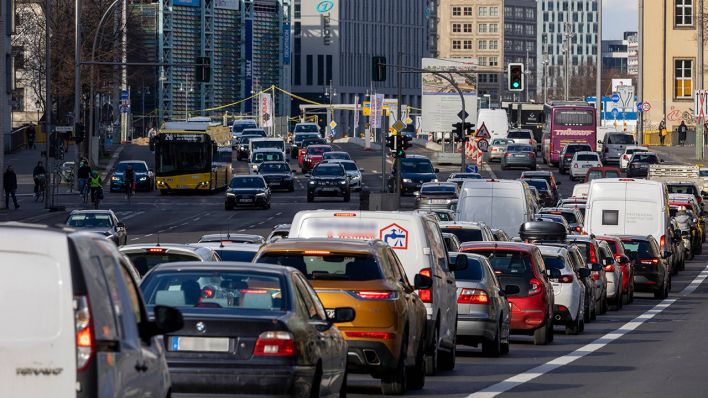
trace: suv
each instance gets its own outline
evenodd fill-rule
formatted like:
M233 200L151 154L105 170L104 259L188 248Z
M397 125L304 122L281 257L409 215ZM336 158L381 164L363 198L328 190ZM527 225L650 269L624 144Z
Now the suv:
M11 303L5 299L2 312L5 327L0 328L0 348L3 363L0 384L10 395L28 397L66 396L85 397L118 396L127 390L141 396L165 397L170 395L170 380L162 340L156 336L179 330L183 325L181 313L171 307L155 306L154 314L148 314L128 260L119 253L113 244L96 234L34 225L13 223L0 225L0 263L8 265L2 268L1 291L14 295L16 299ZM23 264L12 268L11 264Z
M291 141L290 154L290 158L293 159L297 158L299 153L299 149L302 145L304 140L308 138L314 138L318 139L322 137L319 132L298 132L296 131L293 136Z
M564 147L560 154L559 161L559 166L558 164L560 174L565 174L570 167L571 161L573 157L574 153L584 151L592 151L592 147L587 144L569 144Z
M476 241L495 241L494 235L489 227L485 223L477 222L451 221L449 222L439 222L440 228L443 233L451 233L457 236L461 243Z
M652 292L657 299L665 299L671 289L671 275L669 265L666 260L671 254L667 251L661 252L658 244L654 238L650 235L644 236L619 236L625 249L627 255L633 263L635 272L634 277L634 283L636 291Z
M333 150L332 148L324 138L319 137L317 138L306 138L301 142L300 147L298 153L298 165L303 169L303 173L306 173L305 168L305 158L307 158L309 153L319 157L318 162L322 160L322 157L325 152L328 152ZM315 152L308 152L308 146L324 146L324 149L319 150ZM314 164L310 165L314 167Z
M317 196L335 196L342 197L345 203L350 201L351 189L349 183L349 179L343 166L337 163L323 163L317 165L312 171L310 178L308 182L307 197L307 202L313 202Z
M253 262L281 265L296 268L308 279L328 312L337 307L356 307L357 315L353 322L339 326L345 336L349 347L348 356L348 370L357 373L367 373L382 381L381 386L383 394L403 394L407 388L416 389L423 388L425 381L425 338L426 312L424 304L414 290L430 288L432 282L429 276L416 275L414 285L410 284L403 266L389 245L380 240L362 241L319 238L315 239L288 239L270 243L259 251Z
M512 333L531 334L536 345L544 345L553 341L554 293L548 273L552 273L552 277L559 277L559 271L554 269L547 270L540 251L536 245L512 242L470 242L461 244L461 253L475 253L487 257L499 280L504 286L515 285L519 287L519 293L508 297L512 309L510 327Z
M517 130L513 130L509 131L506 138L518 144L526 144L531 145L535 152L537 144L534 138L531 130L523 130L519 129Z
M602 140L597 143L602 145L602 162L605 164L612 162L619 163L620 158L624 153L626 147L628 146L635 145L635 140L633 134L619 133L607 133Z
M592 179L611 178L621 178L621 174L620 170L616 167L591 167L586 171L583 183L589 183Z
M400 194L402 195L419 191L423 183L428 182L438 182L437 175L439 170L433 167L432 163L427 157L420 155L407 155L406 158L399 159L400 171ZM394 179L397 171L394 168L388 181L388 186L389 192L394 192Z

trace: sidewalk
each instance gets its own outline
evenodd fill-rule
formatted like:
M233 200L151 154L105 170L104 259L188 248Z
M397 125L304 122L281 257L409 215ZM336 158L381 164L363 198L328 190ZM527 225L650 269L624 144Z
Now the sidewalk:
M655 152L662 159L666 162L685 165L694 165L700 163L696 160L695 153L696 149L695 144L691 146L647 146L650 150ZM704 152L706 157L708 157L708 145ZM703 163L706 163L705 159Z

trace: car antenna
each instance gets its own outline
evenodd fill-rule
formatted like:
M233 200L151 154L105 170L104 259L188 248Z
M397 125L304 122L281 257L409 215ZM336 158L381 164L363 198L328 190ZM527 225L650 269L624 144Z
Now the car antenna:
M159 247L160 245L160 235L161 234L157 233L157 242L156 246Z

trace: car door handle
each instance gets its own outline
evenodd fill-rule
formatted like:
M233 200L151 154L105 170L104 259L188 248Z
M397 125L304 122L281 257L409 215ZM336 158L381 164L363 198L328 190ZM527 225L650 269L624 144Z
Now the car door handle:
M454 281L449 279L447 281L448 284L454 284Z
M144 364L146 363L136 363L135 367L136 371L140 371L144 372L148 370L148 367Z

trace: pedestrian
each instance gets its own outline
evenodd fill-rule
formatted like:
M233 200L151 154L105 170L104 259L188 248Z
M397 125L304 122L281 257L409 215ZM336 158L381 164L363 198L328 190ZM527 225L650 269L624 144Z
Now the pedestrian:
M687 127L684 121L682 120L680 125L679 128L679 142L681 146L684 146L687 134Z
M43 165L42 161L38 161L38 162L34 169L32 174L34 182L34 194L36 199L40 193L40 189L44 189L44 184L46 180L46 170Z
M28 149L34 149L35 133L35 126L31 126L28 128L27 135L27 143Z
M659 124L658 130L659 130L660 145L663 146L664 146L664 144L665 138L667 134L667 130L665 125L665 121L663 119Z
M6 172L3 175L3 186L5 193L5 208L9 208L9 200L11 195L14 205L15 209L21 208L16 198L17 182L17 177L12 165L8 165Z

